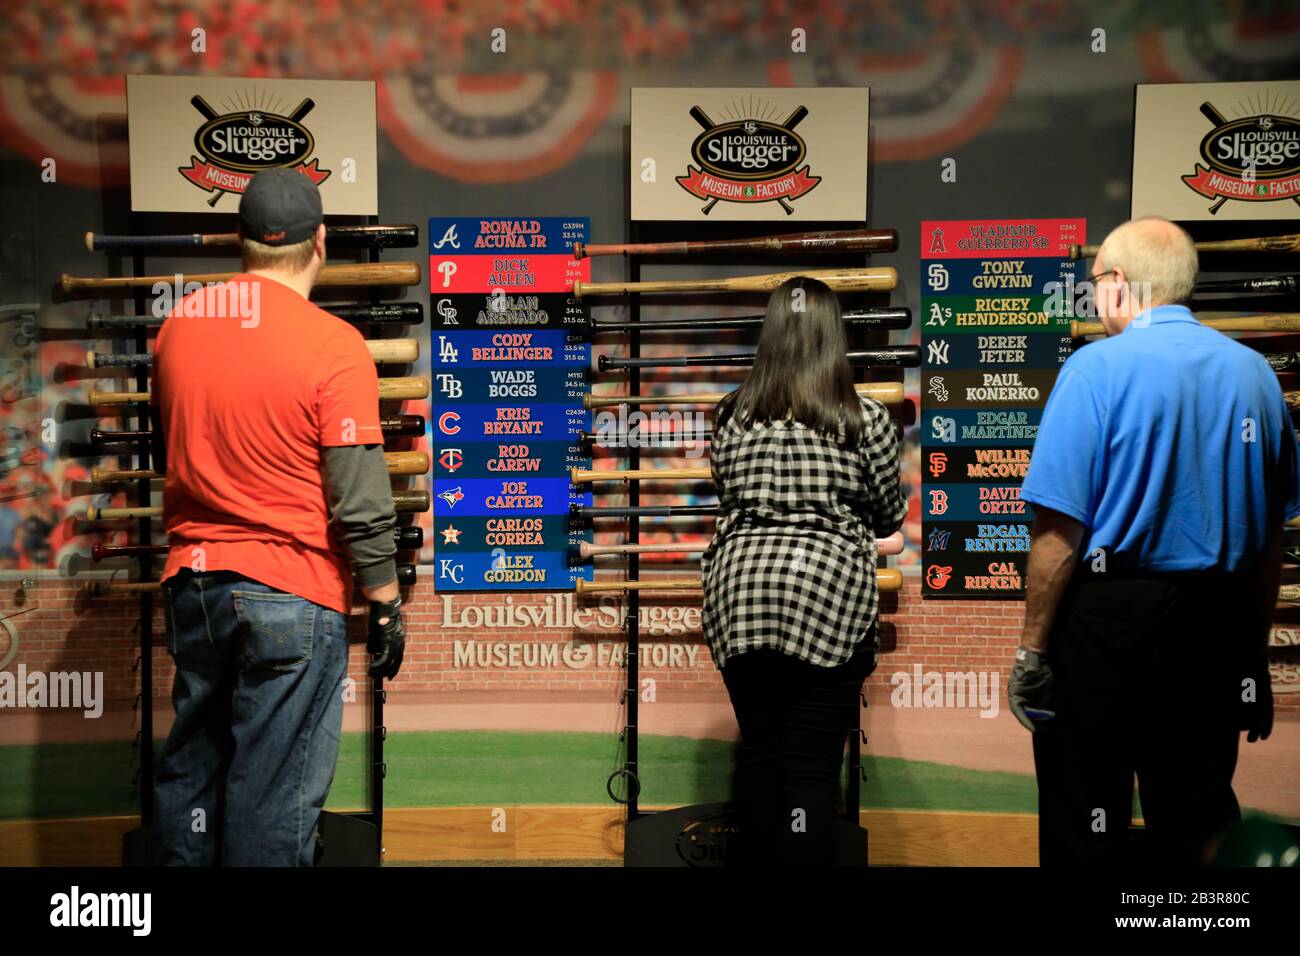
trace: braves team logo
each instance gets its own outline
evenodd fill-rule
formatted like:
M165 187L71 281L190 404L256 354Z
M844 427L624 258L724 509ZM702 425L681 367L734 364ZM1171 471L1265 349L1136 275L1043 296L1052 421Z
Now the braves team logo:
M194 146L199 156L191 156L191 166L177 168L181 175L198 188L214 194L207 204L213 207L226 192L242 194L253 175L265 169L278 168L296 169L318 185L330 176L330 171L319 169L319 159L308 160L316 146L313 135L301 122L316 104L308 97L295 108L284 114L266 109L235 109L235 103L222 104L233 109L226 113L219 113L199 94L191 98L192 104L205 120L194 135Z
M463 456L461 448L449 448L442 449L437 462L448 471L453 472L459 469L463 464Z
M706 202L701 211L706 216L719 201L743 203L776 202L790 215L795 211L789 203L814 189L821 179L808 173L806 142L793 130L810 113L806 107L797 107L781 124L755 116L717 124L697 105L688 112L704 130L693 142L691 152L695 165L688 164L686 175L676 177L676 181L683 189ZM770 103L737 103L729 104L725 111L734 115L752 110L756 113L767 113L773 109Z
M925 579L928 586L933 589L938 590L943 589L950 580L952 572L952 566L948 566L930 565L926 570L925 575Z
M1258 201L1300 200L1300 120L1292 116L1257 112L1229 120L1208 102L1204 102L1199 110L1214 126L1201 141L1199 151L1204 164L1195 163L1191 174L1180 177L1188 187L1212 202L1209 211L1214 215L1227 200ZM1252 106L1242 103L1237 112L1246 112ZM1253 108L1258 112L1259 104L1256 99ZM1280 106L1280 97L1273 101Z
M450 508L454 508L455 505L465 497L461 490L461 486L457 486L456 488L438 493L437 497L445 501Z

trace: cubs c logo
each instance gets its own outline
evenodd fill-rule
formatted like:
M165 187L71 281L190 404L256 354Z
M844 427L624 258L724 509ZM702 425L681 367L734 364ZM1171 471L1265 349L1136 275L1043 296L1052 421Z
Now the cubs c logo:
M952 566L946 566L930 565L926 571L926 582L929 587L936 590L940 590L944 588L951 578Z
M460 417L459 413L454 411L446 411L439 416L438 423L439 430L442 434L451 435L457 434L461 430L459 425Z

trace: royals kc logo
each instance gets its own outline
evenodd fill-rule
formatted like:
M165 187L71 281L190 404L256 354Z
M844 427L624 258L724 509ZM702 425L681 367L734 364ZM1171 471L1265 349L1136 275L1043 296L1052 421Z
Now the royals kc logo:
M316 104L308 97L294 109L284 115L264 109L246 109L220 114L201 96L195 94L190 102L205 120L195 133L194 146L199 155L191 157L191 165L177 169L194 186L214 194L207 205L214 206L226 192L242 194L253 175L265 169L278 168L295 168L318 185L330 176L330 171L319 169L319 159L308 160L314 150L315 138L301 122Z
M810 112L800 105L782 122L773 122L780 114L763 119L741 117L717 124L698 106L692 106L689 114L704 130L692 143L692 158L697 165L687 165L687 175L675 178L681 187L706 202L701 211L707 216L719 201L742 203L777 202L789 216L795 211L790 202L813 190L821 178L809 175L806 142L793 130ZM755 113L771 110L770 104L750 104ZM728 112L735 114L743 112L740 103L728 107Z

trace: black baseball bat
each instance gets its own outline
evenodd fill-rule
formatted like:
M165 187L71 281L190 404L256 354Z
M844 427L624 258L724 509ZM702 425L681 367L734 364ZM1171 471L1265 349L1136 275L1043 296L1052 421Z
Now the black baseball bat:
M636 330L645 332L732 329L762 326L765 315L748 315L744 316L689 318L633 322L621 321L607 321L591 322L584 326L571 326L569 330L588 335L593 335L608 332L624 332ZM847 310L842 313L842 320L847 325L874 330L901 330L910 328L912 320L910 307L880 307Z
M397 325L420 324L424 321L423 303L403 302L389 304L371 305L321 304L320 308L351 324L364 325ZM141 327L154 328L162 325L166 317L147 315L110 315L91 312L87 318L87 327L92 330L132 329Z
M1195 292L1249 293L1247 294L1262 293L1293 294L1300 292L1300 274L1282 275L1205 281L1196 283Z
M753 364L754 353L739 353L735 354L668 356L625 358L599 355L598 364L600 370L628 368L728 366L744 366ZM850 364L871 367L919 367L921 360L920 347L915 345L898 345L850 351L846 354Z

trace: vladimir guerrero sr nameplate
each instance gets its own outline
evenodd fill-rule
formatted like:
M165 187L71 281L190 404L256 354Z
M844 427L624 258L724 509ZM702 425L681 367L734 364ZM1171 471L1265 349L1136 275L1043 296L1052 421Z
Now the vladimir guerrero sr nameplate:
M129 148L132 210L151 212L235 212L247 183L257 172L272 168L291 168L310 178L320 189L326 215L377 215L375 88L374 82L154 76L127 76Z

